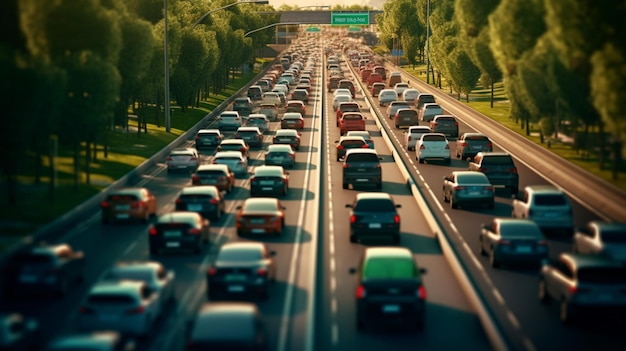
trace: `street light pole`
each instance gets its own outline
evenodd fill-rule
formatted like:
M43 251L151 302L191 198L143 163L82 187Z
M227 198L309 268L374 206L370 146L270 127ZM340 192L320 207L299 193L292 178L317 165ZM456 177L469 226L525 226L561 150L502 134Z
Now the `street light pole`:
M430 82L430 78L429 80L430 74L430 66L429 47L430 27L430 23L429 19L430 13L430 0L428 0L427 3L427 28L426 49L427 63L426 76L427 74L426 81L428 85Z
M269 4L269 0L241 0L243 1L239 1L223 6L209 11L202 16L192 25L192 29L196 27L199 24L209 15L214 12L228 8L236 5L249 3L263 5Z
M164 78L165 91L164 95L165 123L165 127L166 133L169 133L171 129L170 102L169 79L169 71L168 38L168 19L167 0L164 0L164 65L165 69Z

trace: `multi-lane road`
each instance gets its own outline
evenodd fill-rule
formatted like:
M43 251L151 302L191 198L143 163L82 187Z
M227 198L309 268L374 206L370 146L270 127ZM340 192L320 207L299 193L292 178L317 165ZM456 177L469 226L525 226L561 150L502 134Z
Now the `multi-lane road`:
M355 267L363 251L363 245L348 242L348 212L344 204L351 202L358 190L341 189L341 163L335 161L335 141L340 138L332 107L332 94L326 93L322 43L314 54L318 57L312 98L307 108L301 148L297 153L297 165L290 171L290 192L282 201L286 207L286 230L282 238L258 238L277 253L277 283L273 286L268 301L257 301L266 323L272 350L338 350L411 349L442 350L460 349L485 350L493 348L475 312L465 295L428 224L427 217L434 215L449 239L494 319L500 327L511 349L530 350L625 349L626 339L619 329L620 323L607 323L596 319L578 326L564 327L559 323L555 306L543 306L537 300L537 270L492 269L478 253L477 241L480 224L496 216L510 216L510 199L508 194L499 194L495 210L452 210L441 201L442 176L454 170L467 168L467 161L453 159L452 165L416 164L414 152L408 152L402 148L403 134L394 128L377 107L377 101L357 87L357 98L367 119L366 127L374 137L377 152L383 157L383 192L389 192L401 206L401 245L411 249L420 265L429 271L424 277L428 296L425 331L410 333L376 332L357 332L355 320L354 276L348 274L349 267ZM189 324L200 304L206 302L205 271L225 241L251 240L237 238L234 226L234 209L249 196L248 176L237 179L235 190L227 196L227 215L212 225L213 244L201 255L167 255L152 257L148 254L147 225L126 224L102 226L97 208L81 224L60 238L85 252L87 261L85 282L63 299L2 301L2 310L18 311L39 319L43 331L42 340L76 330L76 317L82 299L91 285L116 261L156 259L177 273L176 303L158 323L150 337L141 341L141 349L159 351L184 349ZM159 214L173 211L175 198L182 188L191 184L189 174L169 175L162 163L144 173L137 186L145 186L157 195ZM538 168L523 162L525 155L515 154L520 175L520 186L558 182L558 178L544 176ZM419 206L392 156L401 159L429 206ZM577 226L600 217L589 204L579 202L576 197L574 210ZM475 125L472 115L459 113L457 102L439 99L446 110L455 112L461 121L460 132L473 130L468 125ZM250 152L250 169L263 164L262 153L280 123L275 122L265 137L264 147ZM550 240L551 256L571 248L567 241ZM349 64L341 62L347 76L352 73ZM393 145L385 143L381 133L387 133ZM203 162L211 162L212 152L203 156ZM412 81L419 89L427 91L428 87ZM496 148L507 147L496 143Z

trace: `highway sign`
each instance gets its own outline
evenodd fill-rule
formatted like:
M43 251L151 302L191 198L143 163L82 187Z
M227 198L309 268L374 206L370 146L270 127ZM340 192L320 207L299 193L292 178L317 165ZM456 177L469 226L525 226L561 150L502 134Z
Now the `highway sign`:
M331 26L338 26L345 25L349 26L358 25L369 25L369 12L361 13L337 13L333 12L331 15Z

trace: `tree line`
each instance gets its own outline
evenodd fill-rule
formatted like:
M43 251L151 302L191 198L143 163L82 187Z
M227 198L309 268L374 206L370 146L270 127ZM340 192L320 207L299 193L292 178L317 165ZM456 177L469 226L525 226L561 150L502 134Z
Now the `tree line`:
M376 19L381 41L390 50L399 42L409 63L425 62L428 36L428 53L433 69L427 73L431 81L441 85L441 76L445 77L452 91L469 99L469 94L479 82L486 87L491 86L491 107L493 107L493 84L502 81L510 104L510 115L530 134L530 123L539 125L542 138L557 132L565 124L577 132L577 148L598 150L599 167L604 168L610 154L613 178L617 179L626 135L626 71L626 20L626 1L564 0L390 0L383 5L383 12ZM426 33L428 17L430 21L430 32ZM598 136L592 140L592 134Z
M0 54L1 92L5 114L0 132L0 171L5 181L10 204L15 202L17 177L24 160L35 159L36 183L41 180L44 161L52 156L50 139L52 135L62 144L74 150L75 185L78 181L79 156L84 154L87 171L96 144L107 146L107 136L114 126L126 126L130 106L155 106L155 112L163 105L165 77L164 34L164 0L6 0L0 13ZM195 22L211 11L232 4L236 0L167 0L168 48L171 98L183 110L226 87L235 69L245 63L253 63L255 50L270 42L273 31L259 31L245 37L247 32L279 21L279 16L256 13L269 5L241 4L216 11L194 26Z

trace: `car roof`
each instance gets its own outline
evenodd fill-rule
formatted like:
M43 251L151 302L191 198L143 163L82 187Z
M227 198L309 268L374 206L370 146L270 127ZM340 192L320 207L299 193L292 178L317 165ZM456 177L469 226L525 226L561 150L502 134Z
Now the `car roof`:
M218 129L201 129L197 132L198 134L203 133L220 134L221 134L221 131Z
M569 262L575 267L579 269L581 268L596 267L611 267L620 268L624 266L621 263L607 256L603 255L578 254L569 252L564 252L559 255L560 259L564 261Z
M408 248L400 247L370 247L365 249L365 254L364 252L365 259L374 258L404 258L413 260L413 256L411 252Z
M223 111L220 115L220 117L232 117L239 116L239 113L236 111L228 110L230 111Z
M339 141L340 143L344 141L355 141L357 140L365 142L365 139L361 136L341 136Z
M220 144L245 144L245 141L241 139L225 139L221 141Z
M94 284L88 294L88 295L97 294L137 294L140 288L145 287L145 283L141 281L131 280L102 280Z
M298 112L285 112L283 115L282 119L299 118L297 119L302 118L302 114Z
M277 131L276 129L275 135L280 135L278 134L293 136L298 136L298 132L296 130L292 129L278 129Z
M243 158L243 155L241 151L220 151L215 154L214 158L229 157L238 157Z
M266 165L261 165L263 166L259 166L255 167L254 171L254 175L259 176L274 176L278 175L282 176L284 174L284 170L282 166Z
M435 107L441 108L441 106L437 103L425 103L424 106L424 108L430 107L433 108L437 108Z
M361 192L363 193L358 193L355 197L357 201L364 200L372 200L374 199L379 200L383 199L385 200L389 200L393 201L393 199L389 193L379 192Z
M196 212L188 211L175 211L169 213L163 214L159 216L156 221L158 223L173 223L197 221L200 215Z
M265 249L265 244L260 242L248 241L241 241L237 242L227 242L223 244L220 248L220 251L227 250L235 250L239 249L248 250L261 250Z
M555 186L549 185L530 185L525 187L525 190L529 192L543 194L563 194L563 191L559 188Z
M209 303L204 303L200 308L196 317L191 337L192 340L200 341L207 340L221 340L244 339L254 338L256 333L255 326L256 317L259 313L255 304L244 302L211 302Z
M254 114L250 114L248 117L248 120L253 119L267 119L267 116L265 114L255 113ZM257 128L259 127L254 127Z
M363 148L356 148L354 149L348 149L346 152L346 157L351 154L358 153L365 154L363 153L372 154L378 156L377 151L373 149Z
M434 116L433 120L442 119L457 119L452 115L438 115Z
M182 189L180 194L183 195L204 195L208 194L213 195L219 194L219 191L216 186L210 185L204 185L200 186L189 186Z
M293 151L290 145L286 144L272 144L268 146L268 151L289 151L287 150Z
M203 164L198 167L197 171L212 170L222 170L226 172L229 172L229 168L227 165L223 164Z
M256 132L260 133L260 129L257 127L250 126L247 126L243 127L238 127L237 132Z
M426 126L409 126L409 132L412 131L418 130L421 131L421 130L430 132L431 131L430 127Z
M371 138L371 136L368 131L348 131L346 135L347 136L360 136L364 138Z

